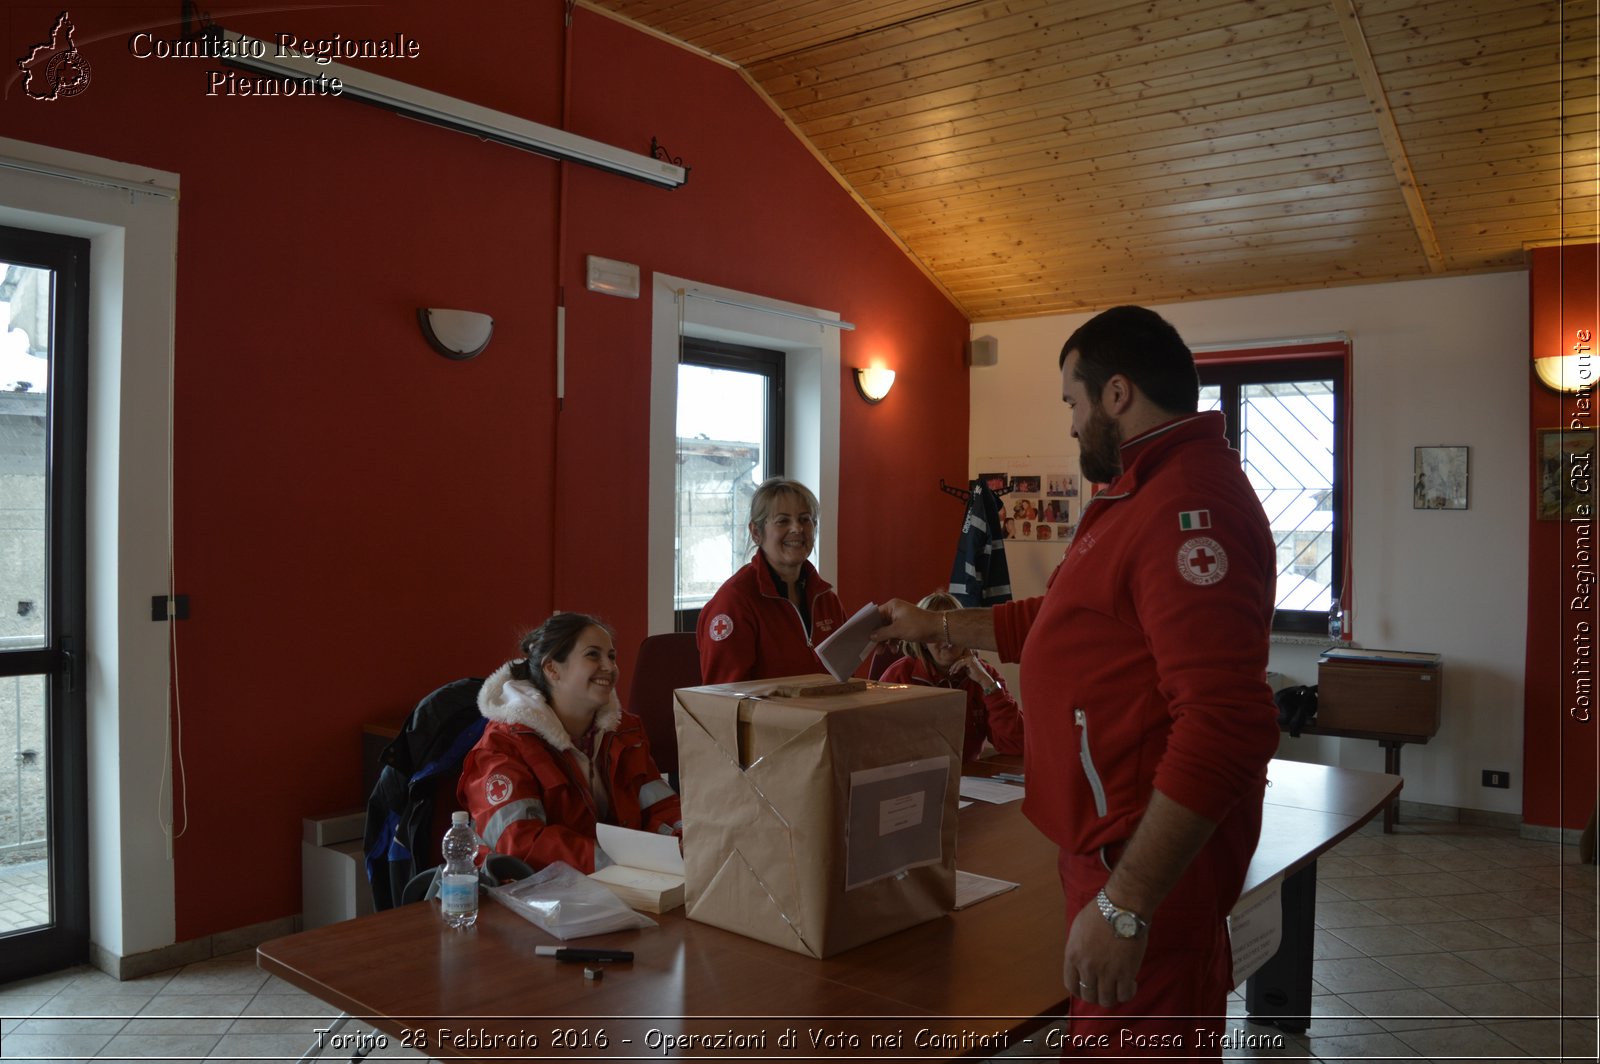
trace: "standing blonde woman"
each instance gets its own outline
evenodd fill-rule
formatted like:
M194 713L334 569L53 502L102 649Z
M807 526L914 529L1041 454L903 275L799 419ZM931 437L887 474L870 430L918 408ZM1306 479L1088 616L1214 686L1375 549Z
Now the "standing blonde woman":
M796 481L772 478L759 485L752 499L749 528L755 556L727 580L701 611L696 633L704 683L711 684L824 672L813 647L843 623L844 613L838 597L808 560L814 547L818 520L818 501L809 488Z

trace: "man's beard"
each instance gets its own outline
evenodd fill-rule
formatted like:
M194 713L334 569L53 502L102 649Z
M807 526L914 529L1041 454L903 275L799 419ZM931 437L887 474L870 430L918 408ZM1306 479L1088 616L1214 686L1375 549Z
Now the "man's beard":
M1110 484L1121 472L1120 449L1122 441L1122 433L1119 423L1106 416L1100 404L1096 403L1091 407L1090 417L1079 437L1081 471L1087 481L1102 484Z

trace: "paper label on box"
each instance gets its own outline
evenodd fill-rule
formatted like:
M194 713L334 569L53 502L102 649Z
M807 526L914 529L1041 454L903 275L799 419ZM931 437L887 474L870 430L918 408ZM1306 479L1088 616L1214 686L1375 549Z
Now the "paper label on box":
M940 863L942 856L944 800L953 761L949 756L923 759L851 773L846 832L845 890L851 890L914 868Z
M894 798L881 803L879 809L879 836L916 826L922 822L925 794L919 791L915 793Z

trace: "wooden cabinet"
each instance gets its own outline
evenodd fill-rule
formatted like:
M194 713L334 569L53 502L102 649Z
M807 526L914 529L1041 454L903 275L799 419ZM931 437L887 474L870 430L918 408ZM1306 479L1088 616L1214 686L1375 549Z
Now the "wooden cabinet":
M1442 665L1435 656L1430 662L1408 662L1329 660L1319 662L1317 728L1409 737L1421 742L1436 734L1440 723L1442 676Z

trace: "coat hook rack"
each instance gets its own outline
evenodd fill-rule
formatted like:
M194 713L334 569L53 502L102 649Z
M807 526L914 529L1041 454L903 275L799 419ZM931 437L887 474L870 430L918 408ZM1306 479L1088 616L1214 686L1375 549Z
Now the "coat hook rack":
M970 500L971 490L950 485L941 477L939 482L940 490L964 501ZM1006 487L997 490L991 489L996 498L1009 494L1014 489L1008 484Z

